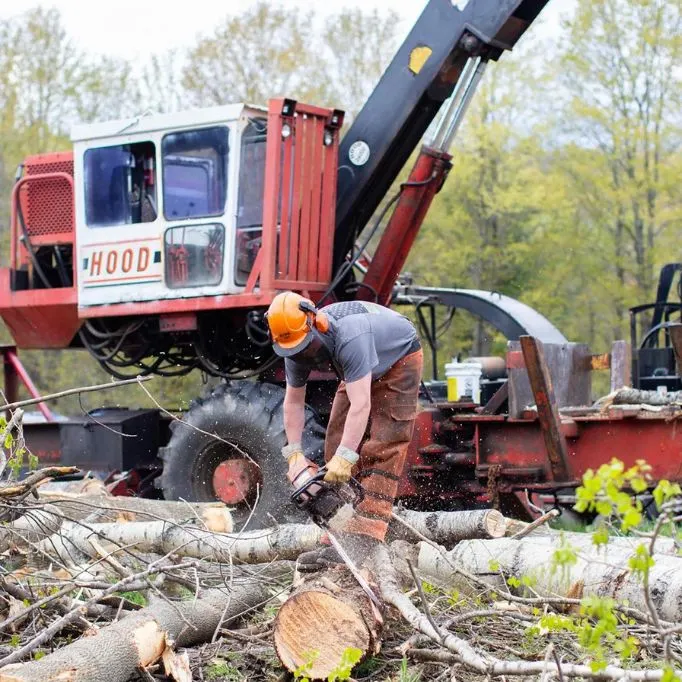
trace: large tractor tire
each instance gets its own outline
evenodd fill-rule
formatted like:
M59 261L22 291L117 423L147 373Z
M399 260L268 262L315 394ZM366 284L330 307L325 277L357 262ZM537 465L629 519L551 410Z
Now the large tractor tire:
M172 434L169 443L158 452L164 466L159 481L165 499L201 502L221 500L232 509L236 527L260 528L273 525L276 520L280 522L304 521L305 516L289 502L292 489L286 477L286 463L280 452L286 441L283 424L283 410L284 390L276 385L247 381L235 381L218 386L210 395L194 402L182 420L171 423ZM322 459L325 432L311 409L307 408L303 444L306 454L319 463Z

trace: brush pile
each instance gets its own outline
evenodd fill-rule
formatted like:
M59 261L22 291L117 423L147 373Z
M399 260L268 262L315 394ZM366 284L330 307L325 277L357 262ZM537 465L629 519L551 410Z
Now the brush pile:
M674 537L661 537L663 521L646 537L612 537L603 547L595 547L590 534L553 531L543 524L534 529L491 510L423 513L397 510L388 543L373 556L374 570L365 574L385 608L375 608L346 568L330 567L306 574L297 571L296 557L319 544L322 531L312 524L285 524L267 529L234 531L229 511L221 504L192 504L110 496L102 486L91 482L71 490L43 485L52 476L69 473L69 468L57 467L30 474L25 480L0 488L2 571L0 578L0 681L124 682L128 680L276 680L290 673L299 679L480 679L503 676L648 680L669 679L682 656L682 563ZM666 522L674 523L676 506L666 509Z

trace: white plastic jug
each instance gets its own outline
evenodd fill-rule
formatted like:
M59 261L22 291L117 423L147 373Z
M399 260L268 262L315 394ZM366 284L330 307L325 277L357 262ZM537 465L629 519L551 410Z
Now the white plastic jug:
M468 362L459 363L454 361L445 365L445 371L447 382L447 398L449 402L454 402L462 400L467 400L477 404L480 403L480 382L482 371L482 365L478 363Z

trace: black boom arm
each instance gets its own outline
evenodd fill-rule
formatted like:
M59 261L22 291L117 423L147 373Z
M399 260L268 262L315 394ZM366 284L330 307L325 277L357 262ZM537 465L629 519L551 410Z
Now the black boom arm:
M483 60L497 60L504 50L510 50L550 0L429 0L426 7L340 144L334 255L334 268L338 268L438 112L443 102L452 94L470 57L479 57Z

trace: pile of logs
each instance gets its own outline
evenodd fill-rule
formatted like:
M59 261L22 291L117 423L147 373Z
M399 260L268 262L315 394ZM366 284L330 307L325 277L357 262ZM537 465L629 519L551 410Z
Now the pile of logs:
M358 651L361 659L377 654L397 621L412 627L416 636L400 650L409 657L411 649L446 665L459 666L486 677L505 675L645 680L662 679L661 666L629 671L613 664L597 673L585 661L571 662L548 656L533 660L501 658L473 645L432 612L423 582L445 591L490 596L489 605L480 612L491 616L511 609L523 623L537 621L534 609L566 613L588 595L610 596L623 603L627 618L656 634L674 660L682 615L682 562L673 539L658 541L646 590L628 566L638 538L614 538L598 553L588 534L551 532L545 524L534 528L506 519L494 509L463 512L421 512L396 510L387 543L377 550L364 574L386 607L379 613L346 568L330 567L311 574L297 571L296 556L319 545L323 531L311 524L284 524L273 528L234 532L229 512L222 504L195 504L112 497L102 489L71 492L49 490L38 483L59 470L36 476L13 489L0 488L0 511L6 521L0 530L4 569L0 578L0 681L126 682L145 669L150 679L192 680L186 648L216 640L268 605L275 605L270 640L284 669L304 672L309 679L326 679L341 667L349 650ZM557 571L551 560L555 550L568 542L576 549L577 559ZM510 578L532 578L532 590L510 587Z

